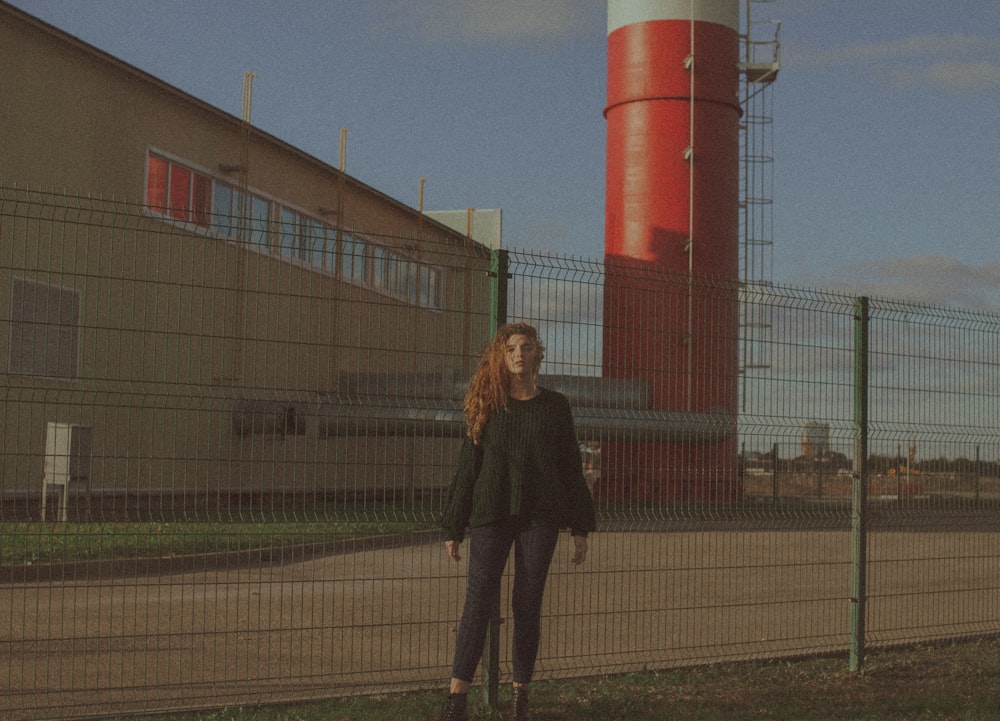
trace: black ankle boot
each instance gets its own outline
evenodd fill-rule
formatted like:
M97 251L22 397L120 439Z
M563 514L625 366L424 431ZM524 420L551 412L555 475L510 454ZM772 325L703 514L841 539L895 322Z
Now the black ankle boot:
M464 693L460 694L450 694L445 704L440 721L468 721L467 708L467 694Z
M521 686L513 686L512 706L511 721L531 721L532 718L529 707L528 688Z

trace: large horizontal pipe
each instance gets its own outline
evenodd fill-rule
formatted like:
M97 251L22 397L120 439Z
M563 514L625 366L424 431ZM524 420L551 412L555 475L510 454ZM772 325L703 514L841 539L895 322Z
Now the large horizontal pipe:
M613 441L717 441L731 436L735 431L735 421L724 411L701 413L640 409L607 409L577 406L572 410L577 433L582 439ZM319 405L317 432L322 437L361 435L381 436L402 435L456 438L464 435L465 427L461 409L442 405L437 407L341 403L332 400Z
M469 380L467 375L456 371L446 370L439 373L412 374L408 373L390 374L341 373L338 379L337 395L341 397L385 397L405 399L408 403L415 399L450 399L461 400L465 395ZM649 408L651 394L648 381L641 378L614 378L562 375L541 375L538 380L539 385L559 392L566 396L573 406L585 406L643 408Z
M399 435L450 438L460 438L466 432L461 404L467 382L458 373L450 372L433 374L342 374L336 393L323 395L311 402L252 399L239 400L233 410L233 431L240 436L259 434L304 435L307 425L314 424L316 435L323 438L365 435L374 437ZM717 441L735 434L735 420L721 408L698 412L651 409L648 381L637 378L622 379L560 375L539 377L539 385L564 394L571 403L578 435L589 440L624 441Z

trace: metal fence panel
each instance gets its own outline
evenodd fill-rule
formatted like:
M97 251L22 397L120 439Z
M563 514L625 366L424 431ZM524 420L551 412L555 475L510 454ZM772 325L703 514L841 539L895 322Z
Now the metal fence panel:
M881 301L872 304L871 397L870 443L873 478L869 498L872 515L870 539L869 638L878 644L995 632L1000 611L997 577L999 545L997 507L1000 494L997 441L1000 436L1000 319L995 315L964 310Z
M465 567L447 560L435 525L462 433L460 396L491 326L490 257L482 248L352 230L321 252L279 243L269 250L213 237L126 204L0 187L0 307L4 319L0 491L0 607L10 610L0 624L0 716L13 719L60 719L308 699L445 685L463 596ZM598 502L599 522L586 566L572 567L569 537L560 540L545 601L538 677L549 678L844 650L849 642L854 393L853 298L832 293L670 276L604 261L510 252L506 317L536 323L547 346L543 380L573 401L584 469ZM872 646L1000 631L1000 459L997 397L1000 317L876 300L871 305L867 639ZM509 677L510 624L501 626L500 676Z

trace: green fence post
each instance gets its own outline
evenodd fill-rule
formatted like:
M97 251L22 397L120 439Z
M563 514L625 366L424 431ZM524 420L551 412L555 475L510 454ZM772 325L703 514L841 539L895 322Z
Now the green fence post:
M491 253L490 282L490 336L492 337L500 326L507 322L509 267L509 254L507 250L495 249ZM499 600L492 612L485 642L482 664L485 699L488 706L494 710L498 709L499 683L499 649L501 617L500 618Z
M509 251L495 248L491 252L490 281L490 331L491 337L500 326L507 322L508 284L510 278L509 267Z
M868 432L869 298L859 296L854 303L854 465L851 515L852 523L850 604L850 649L849 670L860 671L864 663L865 647L865 631L867 552Z
M779 491L779 479L778 458L779 448L778 443L774 442L772 448L772 504L777 506Z
M974 474L975 474L974 481L974 497L977 508L980 500L980 484L982 473L982 468L980 458L980 446L976 445L976 454Z

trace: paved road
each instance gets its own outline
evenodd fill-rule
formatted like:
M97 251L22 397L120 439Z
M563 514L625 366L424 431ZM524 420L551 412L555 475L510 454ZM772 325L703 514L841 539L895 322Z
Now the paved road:
M0 583L0 608L10 610L0 625L0 655L10 656L0 667L0 718L11 720L104 717L118 713L271 702L443 684L448 676L454 633L462 599L465 565L448 561L439 542L415 535L408 545L380 548L362 544L312 558L260 566L205 565L202 569L156 574L156 564L137 574L94 575L77 568L64 577ZM570 566L571 539L561 538L547 594L539 677L571 676L724 660L845 649L848 645L850 538L846 531L735 531L607 532L592 536L590 560L580 569ZM873 533L869 545L869 642L876 644L1000 630L1000 532ZM503 625L503 672L507 673L508 624Z

